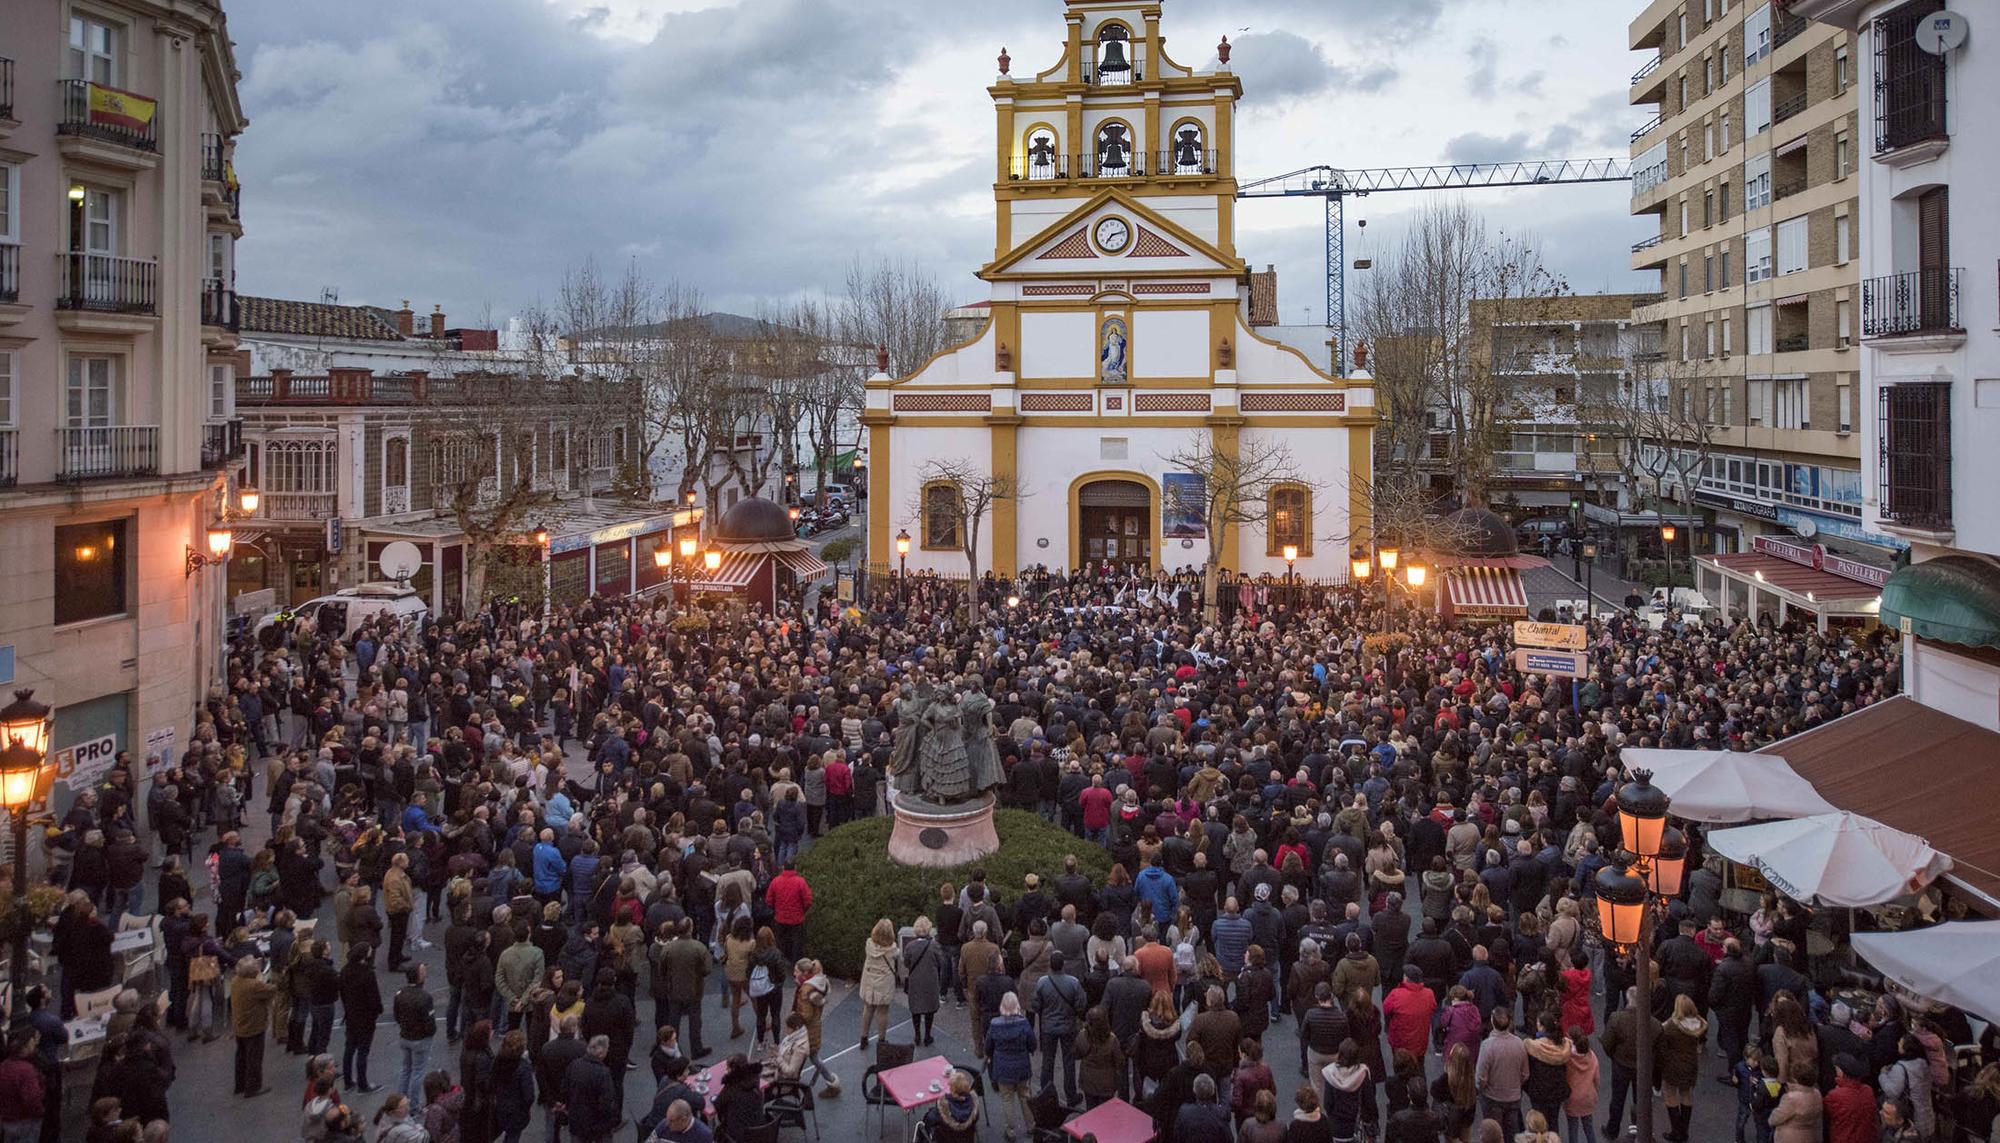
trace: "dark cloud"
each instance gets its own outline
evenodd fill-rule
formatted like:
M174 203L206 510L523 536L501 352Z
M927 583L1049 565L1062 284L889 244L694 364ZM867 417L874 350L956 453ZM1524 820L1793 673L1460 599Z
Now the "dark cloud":
M330 285L354 302L434 301L469 317L488 303L501 318L551 291L565 269L593 256L700 284L717 304L735 309L837 283L855 253L918 258L969 299L982 291L969 274L992 254L990 106L985 91L1000 44L1010 47L1019 76L1054 64L1063 34L1058 0L934 0L919 7L891 0L712 0L707 10L659 12L636 39L631 1L482 0L478 5L355 0L329 5L280 0L228 0L250 124L235 165L247 184L239 285L245 292L311 298ZM1172 56L1200 67L1226 32L1249 94L1246 112L1274 109L1336 121L1419 67L1409 45L1434 39L1448 11L1466 0L1174 0L1166 18ZM1296 263L1287 291L1307 285L1321 260L1317 227L1245 235L1259 261ZM1331 157L1291 154L1289 145L1251 156L1244 140L1246 166L1281 170ZM1598 132L1583 107L1556 128ZM1447 149L1481 148L1483 136L1461 135ZM1364 155L1371 163L1421 157Z

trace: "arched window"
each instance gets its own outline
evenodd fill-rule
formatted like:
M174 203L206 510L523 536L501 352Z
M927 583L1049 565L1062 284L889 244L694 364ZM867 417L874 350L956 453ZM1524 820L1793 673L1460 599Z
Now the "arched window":
M1280 557L1286 545L1296 546L1301 557L1312 555L1311 490L1301 485L1289 484L1273 487L1268 496L1267 543L1267 556Z
M387 438L384 443L384 485L391 488L406 487L409 482L409 439L401 436Z
M1095 82L1102 85L1121 85L1131 83L1143 78L1135 66L1129 29L1121 23L1109 22L1100 28L1097 38L1094 74Z
M1095 157L1098 177L1127 177L1140 172L1138 162L1135 158L1131 125L1118 120L1108 120L1099 125L1096 136Z
M1023 152L1020 161L1021 167L1014 175L1031 180L1053 180L1063 177L1065 166L1060 152L1061 146L1059 137L1053 128L1045 124L1038 124L1028 129L1023 138Z
M938 481L925 485L922 495L923 511L922 534L922 545L925 550L957 550L962 548L961 529L964 511L963 496L956 484L946 481Z
M1195 175L1212 173L1216 164L1205 147L1206 138L1203 124L1196 120L1184 120L1175 125L1171 133L1170 171L1176 175Z

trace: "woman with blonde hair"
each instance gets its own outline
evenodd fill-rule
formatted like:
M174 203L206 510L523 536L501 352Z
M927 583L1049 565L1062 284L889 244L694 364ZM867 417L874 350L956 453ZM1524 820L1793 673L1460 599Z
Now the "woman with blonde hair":
M1687 1143L1692 1110L1692 1096L1700 1075L1701 1056L1708 1025L1691 995L1683 994L1676 997L1672 1016L1664 1024L1656 1045L1657 1077L1662 1090L1671 1128L1664 1138L1671 1143Z
M902 973L902 961L897 949L894 924L887 918L877 920L865 944L857 991L863 1007L860 1029L859 1047L864 1050L868 1047L872 1028L879 1022L882 1033L887 1034L889 1009Z

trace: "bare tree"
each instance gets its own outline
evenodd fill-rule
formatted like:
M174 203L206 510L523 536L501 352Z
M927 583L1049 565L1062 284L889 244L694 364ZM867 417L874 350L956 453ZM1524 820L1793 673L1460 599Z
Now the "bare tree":
M1659 354L1657 360L1638 363L1621 383L1592 392L1578 391L1578 421L1614 433L1619 447L1609 452L1629 488L1642 490L1659 526L1666 526L1668 503L1678 501L1685 516L1692 516L1697 475L1706 468L1726 402L1722 387L1733 383L1699 358L1671 361ZM1690 569L1698 549L1693 528L1684 529ZM1669 583L1674 582L1674 555L1671 545L1663 545Z
M535 306L525 314L531 361L539 377L584 376L620 384L579 392L594 399L567 410L573 436L585 441L585 461L604 457L605 442L626 431L635 434L622 455L615 456L609 489L629 497L649 496L651 462L668 435L663 388L657 383L660 292L631 262L618 280L609 280L589 258L563 275L553 306ZM587 465L578 489L587 499L598 490Z
M1492 339L1495 327L1545 320L1569 288L1543 261L1538 245L1528 237L1489 233L1480 217L1459 201L1430 205L1417 216L1396 256L1379 269L1362 295L1359 326L1380 351L1378 385L1389 407L1390 469L1412 468L1422 452L1433 412L1446 423L1450 470L1466 503L1485 504L1506 427L1505 411L1513 398L1511 373L1493 358Z
M537 478L537 432L533 410L560 416L545 398L547 388L540 380L516 376L463 376L430 380L412 422L418 429L413 447L422 448L433 509L450 515L466 539L467 609L480 607L486 599L488 574L503 547L532 543L533 513L556 500L553 485Z
M980 529L985 519L998 503L1022 499L1022 494L1013 479L992 474L972 462L958 459L935 459L925 463L909 509L930 545L946 540L965 554L968 563L967 598L968 613L977 613L980 572Z
M1360 483L1370 503L1375 538L1379 544L1398 544L1404 551L1448 554L1462 551L1482 535L1479 528L1440 510L1440 498L1420 475L1407 472L1378 472L1372 483L1359 475L1350 475L1349 479Z
M945 347L946 330L942 319L952 304L934 276L915 263L882 259L868 265L857 256L848 268L844 292L835 302L831 325L837 340L852 346L885 346L889 354L889 372L896 377L913 372Z
M1210 541L1204 566L1204 598L1212 610L1220 574L1223 539L1230 531L1268 521L1271 492L1279 484L1313 487L1302 475L1287 445L1282 442L1239 436L1233 447L1218 447L1212 433L1202 431L1191 434L1182 447L1162 457L1168 471L1192 473L1200 484L1199 503L1175 505L1180 509L1197 508L1207 527Z

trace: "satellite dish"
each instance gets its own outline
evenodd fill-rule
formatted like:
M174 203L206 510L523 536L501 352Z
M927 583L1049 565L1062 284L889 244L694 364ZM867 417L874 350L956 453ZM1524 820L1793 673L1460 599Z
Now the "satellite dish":
M1914 40L1921 49L1933 55L1942 55L1963 45L1969 33L1969 25L1965 17L1953 11L1946 10L1934 13L1920 19L1914 31Z
M1800 517L1793 525L1793 531L1802 538L1811 539L1818 533L1818 525L1808 517Z
M399 540L390 543L385 546L378 560L378 565L385 579L401 582L412 578L422 566L423 560L421 551L414 543Z

